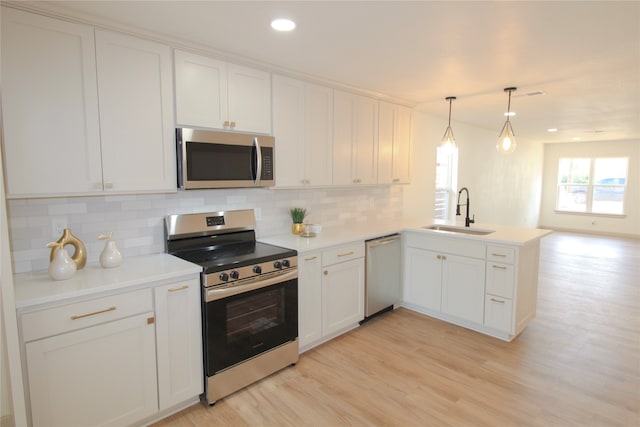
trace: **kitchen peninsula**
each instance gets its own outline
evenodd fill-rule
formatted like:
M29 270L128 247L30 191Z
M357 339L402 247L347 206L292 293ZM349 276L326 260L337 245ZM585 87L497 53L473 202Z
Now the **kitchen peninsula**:
M315 237L309 238L288 234L262 238L263 242L295 249L299 252L300 288L300 302L305 301L305 294L315 291L310 287L320 287L320 263L328 249L341 248L349 249L350 245L363 244L366 240L401 232L403 240L403 297L397 305L508 341L513 340L536 315L540 239L552 231L548 230L487 224L475 224L471 227L459 226L452 222L415 220L405 220L381 224L353 224L347 227L337 227L324 230ZM322 320L306 319L303 314L300 319L300 338L303 351L357 326L362 317L329 335L312 331L310 340L305 342L306 321L318 323ZM321 291L317 290L314 298L308 298L309 304L322 305ZM315 312L317 319L326 307L309 308L309 312ZM317 268L310 273L305 268L305 263L317 263Z

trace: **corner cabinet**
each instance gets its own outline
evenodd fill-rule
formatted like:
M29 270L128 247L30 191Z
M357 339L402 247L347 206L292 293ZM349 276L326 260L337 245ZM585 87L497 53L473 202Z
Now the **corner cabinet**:
M299 338L301 351L305 351L352 329L358 326L360 321L364 319L364 254L365 250L363 241L327 249L319 252L310 252L299 255L299 287L298 291L299 299Z
M404 251L404 284L403 305L416 311L505 340L510 341L521 332L536 315L539 254L539 239L523 245L498 245L481 240L429 235L419 232L406 232Z
M27 392L32 426L129 425L146 423L196 402L203 389L203 376L199 278L196 273L182 279L165 280L130 291L122 291L94 298L86 297L72 302L60 301L18 311L23 347L25 376L28 380ZM39 284L48 279L37 279Z
M332 184L332 167L333 89L282 76L273 75L273 131L276 138L276 187L328 186Z
M271 133L271 86L270 73L260 70L229 63L212 58L176 50L175 55L176 121L179 126L190 126L269 134Z
M2 8L2 50L4 154L6 168L7 198L16 198L142 192L170 192L176 190L175 177L172 76L170 47L122 34L96 30L92 27L11 9Z

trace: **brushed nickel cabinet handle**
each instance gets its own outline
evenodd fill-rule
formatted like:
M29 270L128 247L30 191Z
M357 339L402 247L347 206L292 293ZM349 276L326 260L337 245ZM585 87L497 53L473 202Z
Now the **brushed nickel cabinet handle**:
M498 257L507 257L507 255L505 254L501 254L493 253L490 255Z
M493 268L496 269L507 270L507 267L503 266L492 265Z
M354 255L354 251L351 251L347 253L339 254L336 256L341 257L347 256Z
M498 299L491 298L491 301L494 302L498 303L503 304L506 302L502 300L496 300Z
M176 292L181 290L188 289L189 287L189 285L184 285L182 286L168 289L168 292Z
M112 189L114 185L113 184L112 182L105 182L105 188L108 189Z
M75 320L83 318L100 314L116 310L116 306L114 306L101 310L89 313L78 315L74 315L70 316L71 320Z
M312 261L318 258L316 257L318 256L312 256L314 257L306 258L305 257L304 261Z

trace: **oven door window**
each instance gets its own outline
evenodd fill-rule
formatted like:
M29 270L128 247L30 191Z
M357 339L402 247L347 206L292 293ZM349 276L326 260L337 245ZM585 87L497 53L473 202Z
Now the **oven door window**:
M206 338L206 363L208 376L294 339L298 336L297 279L289 281L215 301L207 302L205 309L206 324L205 328Z
M248 146L213 143L187 142L186 148L187 158L187 179L190 181L254 181L256 173L256 152L255 147L248 145Z

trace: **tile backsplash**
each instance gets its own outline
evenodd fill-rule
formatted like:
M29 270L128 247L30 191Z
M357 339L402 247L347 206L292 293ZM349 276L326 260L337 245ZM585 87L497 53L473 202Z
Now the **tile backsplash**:
M173 194L110 196L15 200L8 200L9 225L14 273L43 270L48 267L50 250L45 246L49 242L57 240L60 236L53 233L53 221L62 222L87 246L88 262L96 262L105 243L97 239L98 235L111 232L118 248L125 257L164 252L164 216L171 214L243 209L254 209L257 219L257 238L290 232L289 207L304 207L309 211L308 222L322 224L323 228L354 222L369 222L402 217L403 195L403 186L374 186L376 187L285 190L254 189L205 190L179 191Z

